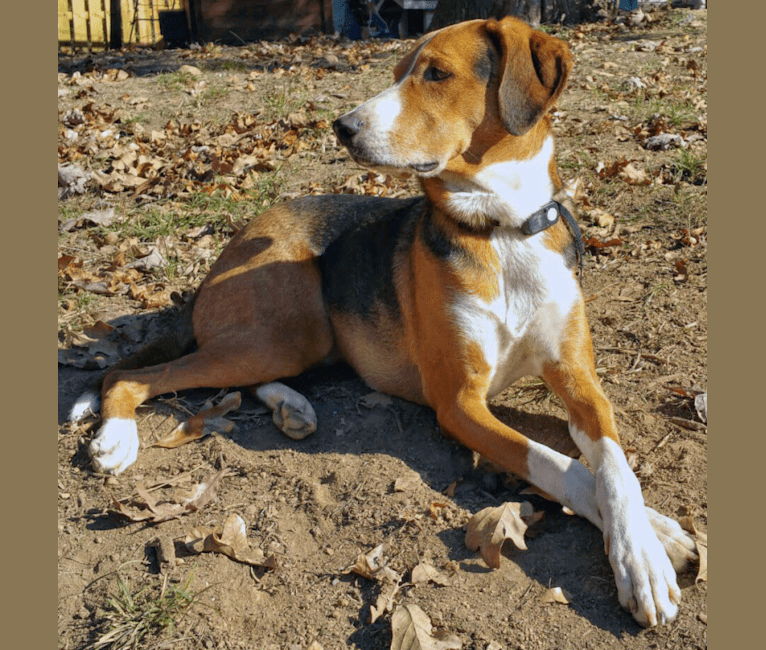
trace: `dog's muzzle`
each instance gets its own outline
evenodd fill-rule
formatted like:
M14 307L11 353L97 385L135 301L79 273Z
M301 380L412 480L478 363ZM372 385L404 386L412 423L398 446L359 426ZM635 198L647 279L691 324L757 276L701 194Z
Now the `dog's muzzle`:
M361 119L351 113L349 113L335 120L333 127L335 133L342 145L348 148L352 146L354 137L363 129L364 123Z

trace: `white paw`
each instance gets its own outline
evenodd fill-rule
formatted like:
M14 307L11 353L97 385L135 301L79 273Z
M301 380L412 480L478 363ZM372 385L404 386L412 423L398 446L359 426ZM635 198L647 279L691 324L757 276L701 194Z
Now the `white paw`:
M679 573L685 570L690 563L698 560L695 541L687 532L682 529L678 522L657 512L651 508L646 507L646 511L649 521L670 559L675 571Z
M135 420L126 418L111 418L106 421L90 444L89 453L92 459L94 469L99 473L119 474L136 461L140 444Z
M303 403L289 402L285 401L278 403L273 413L273 420L277 427L293 440L300 440L306 437L315 431L317 426L317 418L314 410L310 403L304 399Z
M89 414L95 414L99 412L100 408L100 395L94 391L87 391L78 398L72 407L68 418L70 422L77 422L83 419Z
M277 427L289 437L296 440L301 440L315 431L317 426L317 419L316 414L311 404L303 395L279 382L272 382L258 387L255 392L257 397L273 411L273 420Z
M625 530L613 529L612 534L605 537L610 563L614 572L620 604L632 613L637 622L646 627L668 624L676 618L681 600L681 593L677 584L675 571L668 555L645 516L642 523L634 520Z

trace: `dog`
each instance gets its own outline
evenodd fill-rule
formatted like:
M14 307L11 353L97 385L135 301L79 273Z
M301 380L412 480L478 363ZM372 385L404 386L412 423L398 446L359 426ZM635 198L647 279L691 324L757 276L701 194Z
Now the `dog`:
M101 386L101 426L89 447L95 469L116 475L136 461L139 445L134 409L156 395L190 388L246 386L273 410L276 425L297 440L316 430L316 414L306 398L277 381L322 364L344 360L374 389L433 408L441 429L491 462L523 478L601 529L622 605L645 627L672 622L682 599L675 573L696 556L694 542L676 522L645 506L640 486L621 449L613 410L597 379L592 345L577 274L577 244L560 203L552 199L562 187L556 168L550 110L565 87L574 60L566 43L512 18L468 21L426 34L395 67L393 86L334 121L334 132L357 164L385 172L417 174L425 196L407 199L350 196L305 197L269 209L236 233L185 310L177 328L107 373ZM525 437L493 416L486 401L526 374L541 377L567 406L570 433L591 468ZM71 418L98 408L96 392L77 400Z

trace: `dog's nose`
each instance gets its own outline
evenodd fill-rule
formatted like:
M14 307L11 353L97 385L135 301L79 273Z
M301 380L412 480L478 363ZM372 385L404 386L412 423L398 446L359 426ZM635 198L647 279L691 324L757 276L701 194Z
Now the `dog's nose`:
M349 146L354 136L360 132L364 125L363 121L352 114L347 114L337 119L333 124L334 131L343 145Z

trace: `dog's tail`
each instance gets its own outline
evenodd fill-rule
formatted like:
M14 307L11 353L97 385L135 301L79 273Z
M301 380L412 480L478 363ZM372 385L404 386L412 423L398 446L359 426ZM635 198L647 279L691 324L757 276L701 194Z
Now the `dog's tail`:
M111 367L94 381L90 388L81 395L75 402L70 411L69 421L76 422L84 418L89 413L97 413L100 409L100 401L101 387L105 378L110 374L116 371L136 369L168 362L180 357L194 344L194 336L192 322L193 309L196 298L196 292L183 305L170 326L169 331L129 356L121 360Z

